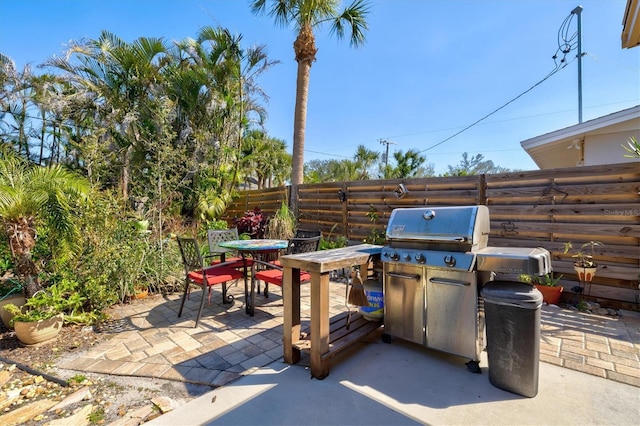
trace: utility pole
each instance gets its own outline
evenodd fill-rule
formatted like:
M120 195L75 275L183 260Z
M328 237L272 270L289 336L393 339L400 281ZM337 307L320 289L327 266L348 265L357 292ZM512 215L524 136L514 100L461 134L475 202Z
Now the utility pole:
M578 43L577 47L578 67L578 98L579 120L579 124L583 123L582 122L582 57L581 34L581 13L583 9L581 6L578 6L572 10L571 13L577 15L577 23Z
M389 145L392 144L396 145L397 144L393 142L385 139L380 139L379 142L381 144L386 145L386 152L384 158L385 163L385 167L388 167Z

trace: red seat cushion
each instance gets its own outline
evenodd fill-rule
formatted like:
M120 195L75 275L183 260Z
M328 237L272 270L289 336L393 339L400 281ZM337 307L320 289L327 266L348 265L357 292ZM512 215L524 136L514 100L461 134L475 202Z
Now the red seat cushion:
M231 257L233 258L225 259L225 263L230 263L226 265L225 266L225 267L234 268L243 268L245 264L244 263L244 259L241 257ZM248 258L246 260L246 266L249 267L252 265L253 261L252 259ZM220 263L222 262L218 259L211 261L211 265L215 265Z
M276 269L268 269L256 273L255 278L259 280L274 284L282 287L283 277L283 271ZM303 282L309 281L311 279L311 275L304 271L300 271L300 281Z
M239 279L244 277L243 273L235 269L225 266L209 268L205 269L207 280L207 285L213 285L222 283L233 280ZM198 285L203 285L203 277L202 270L188 272L188 278Z

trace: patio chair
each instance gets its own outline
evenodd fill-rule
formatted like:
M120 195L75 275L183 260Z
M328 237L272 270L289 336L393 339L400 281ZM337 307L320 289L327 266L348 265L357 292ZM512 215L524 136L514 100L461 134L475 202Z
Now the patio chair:
M197 242L195 238L182 238L178 237L177 239L182 257L185 270L185 287L178 316L181 317L185 302L190 292L190 285L193 284L202 288L203 293L194 327L197 327L201 316L204 304L206 290L208 302L210 303L211 294L211 290L214 285L222 284L222 298L223 304L228 304L233 302L234 298L232 295L227 295L227 282L244 278L245 275L239 271L222 264L206 267Z
M256 281L265 281L264 296L268 298L268 287L269 283L282 287L283 279L283 269L279 262L269 262L255 261L257 269L255 276ZM289 240L289 244L285 254L294 254L310 252L319 250L318 249L321 236L307 238L293 238ZM304 271L300 271L300 282L308 282L311 278L310 274Z
M314 251L318 250L319 242L322 237L322 232L319 230L315 231L302 229L297 229L294 238L289 240L289 247L280 254L288 254L301 253L307 251ZM275 259L269 259L270 263L277 266L281 266L277 255ZM308 247L299 246L300 244L304 244L309 239L308 243L312 245ZM318 243L313 249L313 244L315 240L310 240L310 239L318 238ZM295 246L296 244L296 240L299 247L300 251L291 246Z
M322 236L322 232L320 230L314 231L313 230L297 229L294 238L310 238L315 237Z
M219 243L224 241L237 240L239 239L237 228L230 228L232 229L220 230L208 230L207 235L209 251L207 258L212 258L210 264L215 265L221 263L227 263L227 266L236 269L243 269L243 271L246 275L246 267L251 266L252 260L250 259L245 259L237 254L234 250L222 247L219 246ZM232 257L227 258L228 254Z

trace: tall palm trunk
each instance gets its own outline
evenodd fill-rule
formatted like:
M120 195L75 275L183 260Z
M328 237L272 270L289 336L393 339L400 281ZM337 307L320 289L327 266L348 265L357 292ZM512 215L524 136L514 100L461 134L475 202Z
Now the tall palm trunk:
M291 203L291 209L297 217L298 211L297 204L297 186L303 183L304 157L304 150L307 110L309 82L311 65L315 58L317 51L311 25L307 24L302 26L295 42L294 43L295 59L298 63L297 73L296 94L294 121L293 150L292 154Z

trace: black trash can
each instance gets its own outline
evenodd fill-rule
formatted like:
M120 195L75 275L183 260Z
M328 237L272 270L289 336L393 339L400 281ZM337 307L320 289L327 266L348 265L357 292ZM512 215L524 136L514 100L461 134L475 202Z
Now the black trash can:
M540 323L542 299L541 293L534 287L525 283L505 281L493 281L484 286L481 292L484 301L485 321L490 383L496 387L514 393L528 397L536 397L538 390L540 338Z

